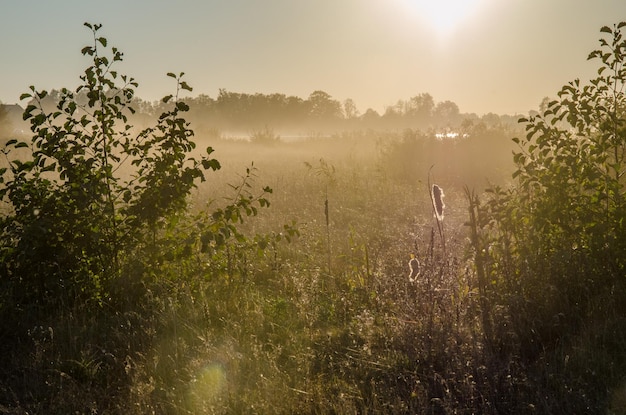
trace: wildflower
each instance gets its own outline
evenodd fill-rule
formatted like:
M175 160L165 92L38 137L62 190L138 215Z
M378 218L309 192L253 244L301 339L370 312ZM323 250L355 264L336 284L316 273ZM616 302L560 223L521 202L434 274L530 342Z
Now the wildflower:
M444 211L445 205L443 199L445 196L443 191L438 185L434 184L432 187L432 195L433 205L435 212L436 218L440 221L442 221L444 217Z

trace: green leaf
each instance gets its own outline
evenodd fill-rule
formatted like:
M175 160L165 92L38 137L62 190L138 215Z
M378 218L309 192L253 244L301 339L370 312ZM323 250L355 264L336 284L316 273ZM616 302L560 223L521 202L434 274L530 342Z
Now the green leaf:
M106 47L107 45L107 39L103 37L100 37L97 39L103 47Z
M221 168L220 163L215 159L203 159L201 163L204 169L207 170L211 169L215 171Z
M33 116L32 113L33 111L37 109L36 106L31 104L32 105L28 105L23 114L23 120L27 120Z
M603 26L600 30L601 33L609 33L609 34L613 33L611 28L607 26Z
M44 172L49 171L53 171L55 170L57 165L56 163L53 163L49 165L44 167L42 170Z
M168 71L167 76L172 78L176 78L176 75L174 73L170 72L169 73Z

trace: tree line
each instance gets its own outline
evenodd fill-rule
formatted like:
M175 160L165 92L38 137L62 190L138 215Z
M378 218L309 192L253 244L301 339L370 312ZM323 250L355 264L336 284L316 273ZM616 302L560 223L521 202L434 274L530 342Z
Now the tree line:
M184 99L190 107L188 119L199 134L212 136L223 133L239 135L246 135L263 130L296 135L366 129L399 130L408 128L440 132L465 130L481 123L491 127L516 125L518 116L490 114L480 116L474 113L462 113L456 103L449 101L436 102L429 93L421 93L405 100L400 99L395 104L388 106L382 114L371 108L361 113L353 100L349 98L341 102L322 90L313 91L306 99L281 93L262 94L236 92L220 89L216 97L202 94ZM134 96L131 106L136 110L134 123L140 125L149 125L156 116L170 109L171 103L145 100ZM0 120L4 135L17 128L22 122L19 118L4 115ZM56 107L62 95L62 91L54 89L42 100L43 107L51 110ZM88 101L87 97L78 95L77 102Z

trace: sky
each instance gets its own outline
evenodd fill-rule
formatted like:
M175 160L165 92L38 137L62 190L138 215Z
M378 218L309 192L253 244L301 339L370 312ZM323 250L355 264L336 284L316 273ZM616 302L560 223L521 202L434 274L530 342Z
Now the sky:
M589 53L599 47L600 28L626 19L626 0L153 0L0 0L0 103L20 103L19 96L32 85L39 89L75 88L80 82L79 77L90 62L79 51L94 41L84 22L103 24L99 34L124 53L124 60L116 69L139 81L138 97L152 101L174 92L175 82L165 74L185 72L185 79L194 89L190 96L205 94L215 98L221 88L232 92L294 95L305 99L316 90L326 91L336 101L352 99L361 113L371 108L382 114L387 106L423 93L431 94L436 102L454 101L463 113L524 114L537 108L544 97L555 97L561 86L574 79L588 80L594 78L599 63L586 61Z

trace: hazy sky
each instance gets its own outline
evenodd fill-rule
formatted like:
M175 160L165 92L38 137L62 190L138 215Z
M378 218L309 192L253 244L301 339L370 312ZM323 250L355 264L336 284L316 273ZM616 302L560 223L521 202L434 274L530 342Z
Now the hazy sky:
M601 26L626 20L626 0L176 0L54 0L0 0L0 101L14 104L30 85L45 89L77 86L80 75L89 62L79 53L82 47L91 44L91 34L83 22L102 23L101 35L126 54L118 71L134 77L139 83L138 96L152 101L172 92L173 81L164 75L168 72L186 72L188 83L194 87L193 96L203 93L216 98L219 88L244 93L281 93L307 98L314 90L323 90L339 101L352 97L361 113L370 107L382 113L386 107L421 93L430 93L437 102L449 100L458 104L462 112L514 114L537 108L543 97L555 95L562 85L577 77L586 80L594 75L598 64L585 61L589 52L598 47Z

